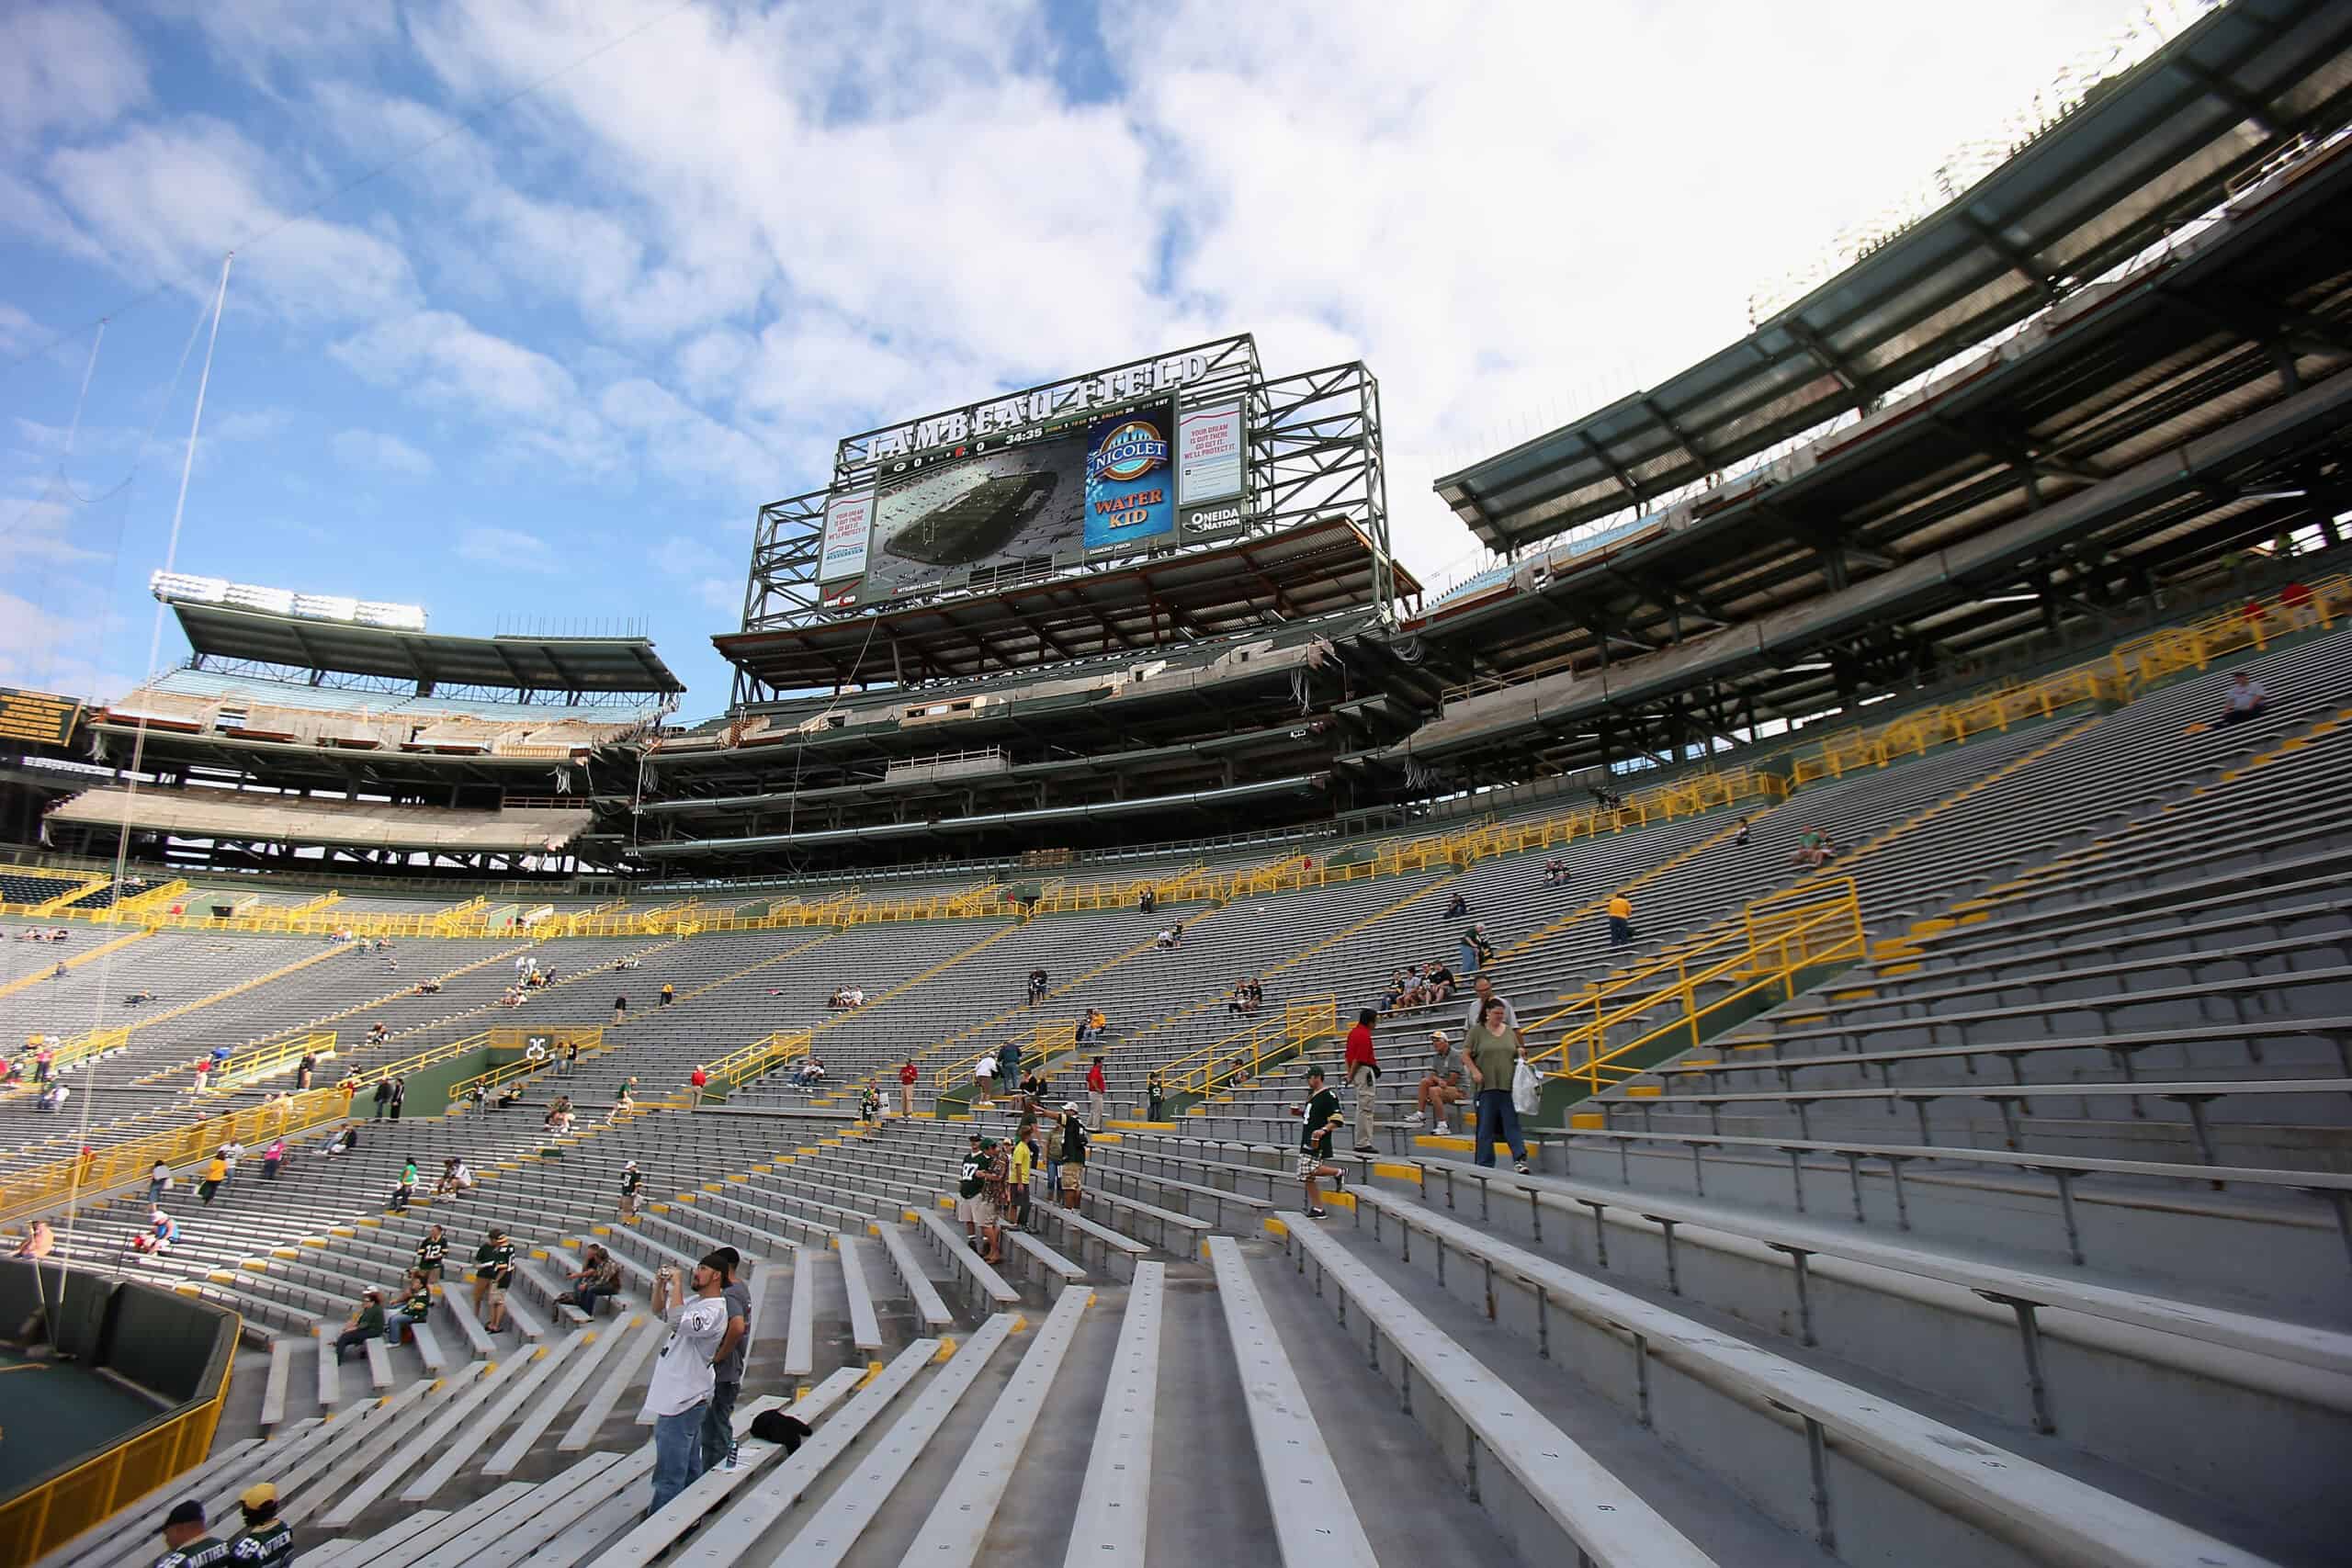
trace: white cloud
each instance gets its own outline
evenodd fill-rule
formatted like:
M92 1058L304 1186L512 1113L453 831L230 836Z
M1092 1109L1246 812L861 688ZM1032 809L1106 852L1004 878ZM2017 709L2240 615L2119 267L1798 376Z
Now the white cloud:
M416 299L416 283L399 243L382 233L315 217L290 216L309 194L292 186L284 166L254 146L237 128L218 119L188 116L166 127L138 125L106 145L64 148L51 153L42 171L56 195L125 278L143 286L161 277L209 294L224 254L260 235L268 238L238 253L232 299L241 308L258 302L297 321L352 320L396 309Z
M334 345L331 355L368 380L429 405L496 423L500 439L579 471L604 471L613 467L616 457L602 423L585 405L575 379L561 365L536 350L480 330L460 316L447 311L424 311L384 320Z
M741 615L743 594L743 572L741 557L729 558L700 540L688 536L672 534L648 551L650 559L659 570L691 592L705 607L735 622Z
M294 417L290 411L279 407L232 411L218 418L208 418L205 428L206 439L237 442L274 440L287 433L294 424Z
M336 461L349 468L364 468L398 478L416 479L432 477L437 468L433 458L426 453L390 434L357 429L345 429L333 437L329 446Z
M0 14L0 141L22 142L41 132L80 133L101 128L146 100L149 91L145 65L128 30L95 5L69 3L29 4L17 0Z
M49 692L91 701L117 698L139 683L141 677L115 667L112 661L122 649L120 637L108 635L120 629L98 610L98 596L85 590L67 588L42 604L0 589L0 684Z
M505 570L518 570L542 575L554 575L562 569L556 555L540 537L525 531L495 526L475 526L467 528L458 542L457 554L460 558Z

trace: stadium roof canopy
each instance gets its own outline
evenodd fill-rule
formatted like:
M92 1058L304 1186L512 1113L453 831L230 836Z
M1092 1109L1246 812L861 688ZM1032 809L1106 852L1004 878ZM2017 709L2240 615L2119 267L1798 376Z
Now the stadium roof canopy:
M650 640L642 637L502 636L485 638L454 637L286 615L175 600L171 604L198 659L215 659L414 681L424 687L472 686L560 692L678 694L685 687L660 659Z
M715 635L715 647L749 675L775 692L968 677L1123 650L1144 651L1253 626L1298 620L1371 604L1378 573L1374 542L1347 517L1329 517L1217 549L1155 558L1031 582L993 595L955 598L843 616L829 623ZM1397 596L1418 596L1420 586L1400 563L1395 567Z
M2218 205L2234 181L2304 134L2339 122L2352 83L2352 8L2328 0L2233 0L2109 84L1942 209L1909 228L1737 342L1659 385L1437 480L1438 493L1487 545L1505 550L1660 501L1844 412L1866 409L1894 388L2052 305L2068 288L2094 278L2161 240L2177 220Z

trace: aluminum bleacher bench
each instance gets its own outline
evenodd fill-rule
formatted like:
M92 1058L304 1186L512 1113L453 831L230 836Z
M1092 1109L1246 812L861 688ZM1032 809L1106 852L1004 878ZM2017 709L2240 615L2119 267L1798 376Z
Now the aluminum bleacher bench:
M1282 1501L1272 1511L1277 1544L1286 1568L1375 1568L1380 1566L1308 1403L1234 1238L1214 1235L1205 1244L1236 1359L1254 1443L1268 1497Z
M370 1385L373 1390L379 1393L391 1387L394 1382L389 1348L383 1336L374 1336L363 1341Z
M1018 1304L1020 1293L970 1247L962 1234L933 1209L908 1210L908 1216L922 1229L935 1250L954 1264L967 1285L967 1293L977 1309L985 1301L988 1310L1002 1310Z
M706 1523L691 1543L667 1560L683 1568L726 1568L756 1542L939 1353L938 1339L918 1338L813 1431L796 1452L766 1472L758 1486L715 1519ZM712 1500L754 1472L749 1465L736 1472L712 1472L697 1479L661 1511L597 1559L600 1568L637 1568L705 1515Z
M961 1346L874 1449L870 1450L796 1534L783 1555L797 1568L837 1568L883 1507L984 1367L1011 1336L1014 1320L1007 1314L993 1314Z
M1098 1182L1143 1185L1163 1194L1174 1193L1188 1215L1195 1205L1205 1203L1211 1211L1207 1223L1216 1229L1228 1229L1228 1219L1238 1219L1242 1225L1253 1229L1272 1206L1269 1201L1156 1173L1098 1161L1089 1167Z
M431 1530L449 1515L441 1510L417 1510L374 1536L367 1538L338 1538L298 1552L298 1561L306 1568L356 1568L377 1562L378 1551L390 1558L404 1542Z
M1081 1192L1081 1202L1097 1202L1125 1223L1134 1223L1154 1234L1158 1249L1181 1258L1196 1255L1200 1240L1214 1229L1210 1223L1170 1211L1156 1205L1090 1186Z
M1087 1277L1083 1266L1063 1256L1026 1231L1007 1227L1001 1233L1007 1247L1022 1258L1048 1287L1083 1283Z
M322 1323L314 1333L313 1343L317 1353L315 1366L317 1400L322 1408L333 1409L340 1401L340 1367L334 1341L335 1333Z
M2181 1562L2256 1568L2258 1558L2017 1454L1479 1231L1422 1204L1374 1188L1357 1192L1357 1224L1414 1234L1476 1267L1453 1270L1452 1289L1494 1291L1498 1310L1526 1293L1541 1345L1556 1357L1568 1332L1589 1331L1612 1350L1631 1340L1641 1373L1635 1383L1636 1414L1653 1424L1665 1416L1679 1427L1659 1435L1703 1463L1712 1439L1701 1428L1709 1406L1683 1400L1663 1408L1647 1398L1652 1359L1671 1367L1679 1378L1750 1409L1778 1405L1803 1423L1804 1449L1872 1469L1914 1483L1939 1510L1955 1511L1970 1525L2017 1543L2032 1555L2101 1563ZM1837 1498L1850 1489L1817 1481L1814 1511L1816 1535L1838 1537ZM1301 1245L1320 1255L1341 1250L1332 1237L1308 1233ZM1868 1529L1849 1512L1847 1526ZM1294 1238L1312 1227L1292 1225Z
M2217 1167L2205 1106L2212 1100L2285 1096L2352 1094L2352 1078L2301 1078L2273 1080L2153 1081L1842 1089L1768 1092L1751 1091L1619 1100L1608 1097L1586 1102L1601 1108L1605 1120L1613 1112L1634 1107L1649 1113L1694 1106L1704 1108L1716 1126L1721 1110L1775 1104L1789 1106L1797 1116L1801 1138L1811 1140L1809 1107L1822 1103L1903 1101L1912 1104L1918 1114L1922 1143L1930 1142L1927 1122L1929 1105L1980 1100L1994 1104L2002 1113L2008 1147L2016 1148L2023 1142L2018 1106L2036 1100L2150 1098L2185 1105L2202 1160Z
M544 1547L531 1555L530 1562L547 1567L603 1561L598 1550L645 1519L647 1496L638 1489L649 1482L654 1464L654 1444L649 1438L581 1490L564 1510L570 1521L553 1528ZM863 1374L859 1369L841 1368L788 1406L779 1396L763 1396L738 1406L731 1426L741 1450L739 1474L751 1472L776 1450L748 1437L751 1422L767 1409L782 1406L812 1426L857 1390Z
M580 1451L594 1441L599 1429L610 1415L626 1389L635 1381L639 1371L667 1337L667 1326L649 1312L641 1326L628 1336L628 1348L618 1353L618 1362L598 1384L596 1392L558 1443L558 1452Z
M1894 1089L1894 1069L1906 1064L1960 1060L1979 1056L2001 1058L2009 1068L2013 1083L2024 1084L2024 1061L2052 1052L2082 1051L2108 1053L2125 1083L2134 1079L2133 1058L2140 1050L2193 1046L2205 1040L2258 1049L2260 1042L2310 1037L2325 1038L2333 1043L2348 1077L2352 1077L2352 1017L2338 1016L2256 1024L2221 1023L2158 1031L1942 1045L1928 1045L1794 1056L1753 1050L1739 1059L1664 1065L1649 1070L1664 1077L1702 1077L1713 1092L1722 1078L1739 1073L1766 1072L1778 1076L1782 1089L1795 1089L1794 1074L1813 1068L1878 1069L1883 1088ZM1728 1045L1763 1048L1768 1041L1731 1041Z
M332 1426L342 1429L293 1472L272 1476L284 1499L280 1517L298 1525L356 1480L371 1473L394 1450L463 1395L488 1364L473 1362L452 1376L414 1382L390 1398L339 1414Z
M526 1363L522 1357L490 1365L466 1385L457 1397L435 1411L420 1430L406 1438L394 1452L368 1471L321 1519L322 1528L345 1529L427 1456L439 1450L469 1417L514 1379Z
M1450 1434L1457 1421L1464 1438L1458 1453L1449 1441L1446 1461L1467 1480L1528 1562L1560 1558L1560 1536L1596 1568L1713 1568L1711 1560L1595 1459L1319 1227L1284 1222L1284 1246L1302 1274L1312 1273L1315 1291L1376 1337L1373 1364L1389 1382L1404 1380L1416 1393L1410 1409L1423 1426Z
M1080 1211L1065 1209L1041 1200L1034 1204L1032 1222L1057 1227L1065 1247L1083 1258L1091 1248L1101 1271L1119 1280L1131 1280L1134 1270L1151 1250L1148 1246L1085 1216Z
M972 1568L1039 1416L1052 1393L1053 1384L1092 1296L1085 1290L1065 1290L1045 1319L1009 1382L1003 1388L902 1561L926 1568Z
M503 1353L475 1314L470 1303L470 1284L462 1280L452 1280L447 1284L437 1300L443 1311L455 1323L475 1356L484 1359L495 1359Z
M262 1450L290 1451L293 1440L285 1437L268 1444L255 1437L227 1444L193 1469L126 1503L116 1513L143 1519L153 1506L192 1495L202 1497L229 1486L228 1502L233 1504L235 1489L242 1488L255 1470L268 1462ZM107 1547L120 1545L124 1532L112 1514L107 1519L63 1542L38 1561L33 1568L66 1568L67 1564L93 1563L108 1555ZM298 1432L323 1426L315 1420L288 1430ZM212 1517L213 1506L207 1500L208 1517ZM143 1547L148 1539L141 1535L137 1544Z
M429 1465L416 1474L399 1495L401 1502L422 1503L432 1497L532 1400L582 1342L583 1336L573 1335L532 1348L517 1357L520 1372L505 1379L497 1394L484 1403L463 1426L449 1434Z
M1095 1432L1069 1537L1066 1563L1142 1562L1146 1556L1161 1335L1164 1265L1147 1261L1136 1266L1102 1399L1097 1408Z
M273 1342L259 1422L264 1428L274 1427L283 1423L290 1377L293 1354L301 1341L290 1337L281 1337ZM310 1342L314 1349L319 1348L320 1342L314 1339Z
M533 1490L529 1482L508 1482L456 1511L435 1518L423 1529L412 1529L413 1517L402 1520L379 1537L363 1540L344 1559L355 1568L403 1568L455 1540L467 1535ZM396 1537L399 1544L391 1546L381 1544L385 1536Z
M1706 1196L1706 1152L1713 1151L1770 1153L1789 1161L1794 1208L1805 1213L1804 1156L1819 1154L1843 1160L1851 1187L1852 1211L1858 1223L1868 1223L1861 1190L1864 1161L1885 1162L1899 1230L1911 1229L1904 1168L1912 1163L1970 1166L2051 1176L2072 1262L2086 1261L2075 1208L2074 1180L2085 1176L2145 1178L2222 1187L2234 1183L2305 1191L2333 1208L2348 1261L2352 1259L2352 1174L2036 1154L1941 1145L1826 1139L1802 1140L1667 1131L1578 1129L1558 1145L1571 1175L1576 1156L1614 1148L1622 1179L1630 1187L1630 1155L1636 1146L1651 1145L1689 1150L1695 1195ZM1431 1162L1431 1170L1449 1170L1453 1162Z
M883 1337L874 1305L871 1287L865 1271L865 1257L859 1238L844 1233L838 1237L834 1250L840 1263L854 1346L864 1352L881 1349Z
M1451 1162L1421 1161L1425 1202L1439 1184L1485 1187L1478 1208L1484 1224L1499 1215L1531 1221L1540 1240L1541 1212L1548 1207L1566 1224L1600 1224L1611 1211L1622 1212L1623 1220L1684 1227L1761 1244L1782 1257L1840 1258L1966 1290L1990 1300L2059 1308L2097 1319L2145 1328L2188 1342L2228 1346L2252 1354L2341 1375L2352 1372L2352 1335L1938 1252L1931 1252L1817 1224L1760 1217L1724 1206L1666 1195L1627 1191L1486 1168L1455 1168ZM1800 1321L1810 1322L1810 1314L1799 1303Z
M803 1377L812 1374L814 1362L815 1262L821 1255L816 1249L795 1247L791 1254L791 1290L787 1306L786 1350L782 1372L786 1378Z
M902 1225L881 1221L875 1227L894 1267L909 1291L917 1316L930 1330L952 1326L956 1318L924 1271Z
M634 1314L602 1326L581 1331L580 1341L563 1371L562 1381L517 1424L506 1442L481 1465L482 1473L496 1476L511 1474L536 1441L579 1394L628 1337L628 1331L641 1320Z
M529 1491L486 1529L481 1529L450 1541L419 1562L413 1568L509 1568L546 1543L610 1494L596 1484L605 1472L627 1461L628 1455L610 1451L589 1454Z

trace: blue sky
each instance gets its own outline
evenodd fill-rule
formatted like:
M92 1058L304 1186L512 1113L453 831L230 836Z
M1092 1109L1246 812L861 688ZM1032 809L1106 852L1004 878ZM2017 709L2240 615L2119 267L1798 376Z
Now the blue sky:
M640 621L690 684L690 714L723 706L728 673L707 639L735 624L755 506L816 485L839 434L1238 330L1277 373L1363 357L1381 378L1398 549L1426 576L1469 564L1473 543L1428 493L1431 477L1667 373L1743 331L1749 294L1922 184L1957 145L1992 131L2137 8L2113 0L1984 0L1967 12L1862 0L1383 6L1287 3L742 5L721 0L16 0L0 9L0 682L116 695L150 669L149 572L164 563L221 254L237 247L177 545L178 570L311 592L424 604L440 631Z

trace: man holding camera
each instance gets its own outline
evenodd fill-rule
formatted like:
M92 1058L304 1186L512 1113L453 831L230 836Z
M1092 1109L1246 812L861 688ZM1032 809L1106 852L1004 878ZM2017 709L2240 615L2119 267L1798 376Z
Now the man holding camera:
M653 1419L655 1452L651 1508L656 1513L703 1472L702 1423L715 1383L714 1365L729 1352L729 1311L724 1295L731 1272L723 1253L711 1253L695 1265L682 1291L678 1268L667 1264L654 1276L650 1309L671 1325L672 1332L656 1359L642 1410Z

